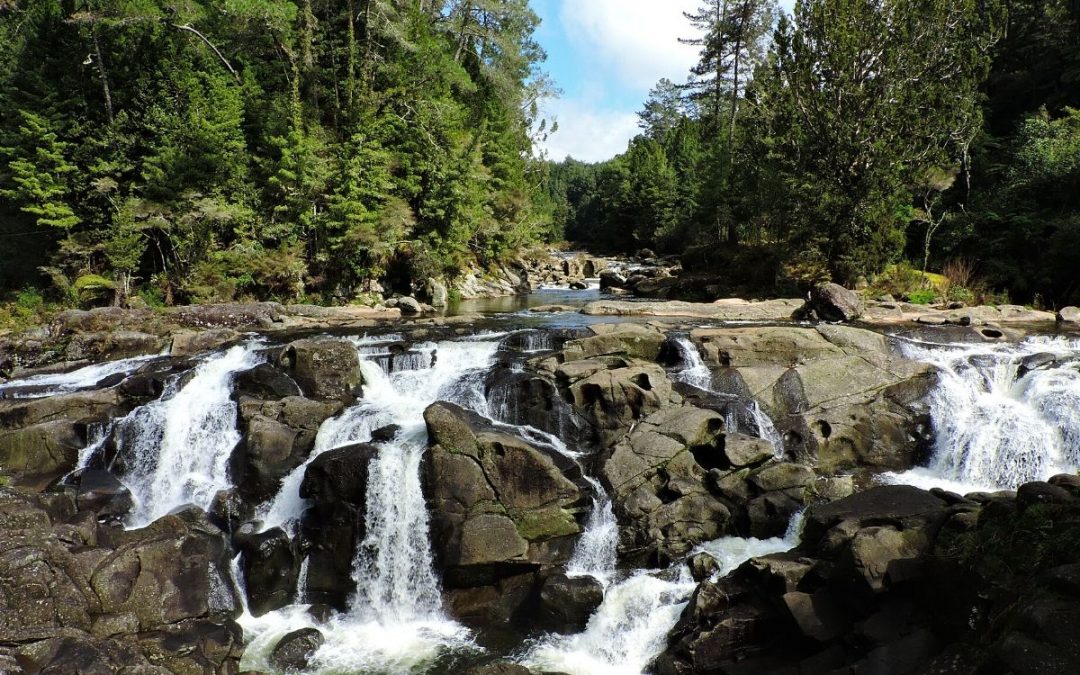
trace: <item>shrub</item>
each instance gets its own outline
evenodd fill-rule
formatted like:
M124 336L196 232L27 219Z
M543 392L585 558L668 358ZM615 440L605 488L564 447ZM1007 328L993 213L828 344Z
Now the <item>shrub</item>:
M84 305L99 305L107 303L115 292L116 286L113 281L98 274L87 274L78 277L73 285L73 289L80 303Z
M922 305L927 305L932 303L937 297L937 292L932 289L920 289L911 292L906 295L907 301L913 304Z

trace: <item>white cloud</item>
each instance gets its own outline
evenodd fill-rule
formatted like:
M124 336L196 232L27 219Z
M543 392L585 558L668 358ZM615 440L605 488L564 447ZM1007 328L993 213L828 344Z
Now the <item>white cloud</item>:
M636 111L640 109L650 89L662 77L682 82L698 59L698 48L679 43L679 38L692 37L694 30L682 12L693 10L699 0L562 0L559 15L562 30L571 45L580 69L571 94L565 98L546 102L545 113L558 119L559 129L543 146L551 159L560 160L568 156L584 161L603 161L624 151L629 140L639 132Z
M623 84L646 91L663 76L681 81L698 58L698 48L680 43L679 39L693 36L694 30L682 12L695 10L698 0L563 0L559 17L567 34L581 54L592 57L581 65L583 69L600 70L621 80Z
M639 132L636 113L610 109L590 104L578 99L557 99L547 101L543 107L547 117L557 119L558 129L542 146L550 160L561 161L568 156L588 163L606 160L624 151L629 140Z

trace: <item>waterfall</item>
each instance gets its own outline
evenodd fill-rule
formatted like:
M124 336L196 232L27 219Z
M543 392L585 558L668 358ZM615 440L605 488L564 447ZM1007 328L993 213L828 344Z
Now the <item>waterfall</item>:
M307 585L309 573L310 556L305 556L298 572L296 593L295 594L295 604L303 604L307 602Z
M663 572L640 571L606 589L603 602L593 615L582 633L568 636L550 636L539 641L521 660L526 666L541 671L554 671L575 675L641 675L667 644L667 636L677 621L697 584L693 582L685 563L681 562ZM764 540L727 537L701 545L693 553L709 552L720 565L720 575L727 574L750 558L788 550L796 545L800 516L795 516L784 539L776 538Z
M208 509L216 493L232 486L228 474L229 458L240 437L237 427L237 406L231 397L234 376L257 365L261 359L252 343L235 347L204 360L195 370L189 382L178 388L174 382L159 400L139 408L116 423L114 437L127 461L121 479L131 492L136 504L127 524L134 527L142 526L188 503Z
M498 342L475 340L433 343L418 347L432 355L415 369L401 369L381 358L388 350L368 341L358 345L364 382L362 401L322 425L310 461L321 452L350 443L370 441L372 431L393 423L402 428L393 440L379 444L379 453L370 463L365 512L366 533L355 554L352 574L358 588L347 612L336 615L319 627L327 640L312 659L316 672L360 672L405 673L424 669L447 649L470 648L469 631L445 617L431 550L427 505L421 489L420 464L428 442L423 413L435 401L449 401L486 414L483 386L485 373L494 364ZM281 634L315 623L294 605L257 619L246 617L243 625L251 640L244 659L244 668L259 668ZM286 478L278 495L260 510L265 527L294 523L307 505L298 492L306 464Z
M1080 465L1080 342L1057 338L1033 338L1016 345L928 345L913 342L902 347L909 358L929 362L939 369L938 383L928 398L936 444L929 467L891 476L892 480L926 486L940 486L964 492L980 489L1009 489L1030 481L1043 480L1057 473L1075 472ZM1024 361L1031 358L1048 363L1029 370Z
M106 379L118 375L128 375L146 363L159 357L159 355L149 355L95 364L65 373L42 374L0 383L0 398L38 398L93 389Z
M683 367L675 374L678 380L708 392L716 393L712 387L712 373L701 357L695 345L686 337L678 337L673 340L680 354ZM784 451L784 442L774 423L756 400L752 400L745 408L745 412L754 423L756 436L772 444L777 457L782 459ZM731 433L740 433L739 412L733 405L728 407L725 419L725 429Z
M778 459L783 459L785 448L783 438L776 428L771 418L764 411L756 400L753 400L749 408L750 414L757 428L757 433L758 437L768 442L773 446L775 455Z
M676 375L677 379L687 384L711 392L712 380L712 373L702 359L695 345L688 338L680 337L674 340L684 366Z
M586 522L586 528L576 544L567 566L567 575L572 577L579 576L591 576L606 586L610 584L616 572L619 532L611 501L600 483L591 477L585 476L594 492L591 511Z

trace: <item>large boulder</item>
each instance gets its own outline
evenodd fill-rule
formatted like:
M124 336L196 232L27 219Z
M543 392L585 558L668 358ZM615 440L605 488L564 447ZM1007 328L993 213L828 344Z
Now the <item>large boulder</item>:
M485 580L566 561L571 538L581 531L576 518L584 502L582 488L566 475L578 472L574 463L551 451L542 450L490 426L484 419L450 403L435 403L424 412L432 444L424 469L424 491L433 507L432 526L434 548L451 584L474 585L472 581Z
M801 311L805 313L814 312L818 318L826 321L841 322L848 322L856 320L865 313L865 306L857 293L834 283L821 283L814 286L810 292L809 299L805 307Z
M244 497L253 503L262 503L277 493L282 479L306 460L314 446L319 427L324 421L341 410L342 405L335 401L327 402L315 401L298 396L288 396L276 401L253 399L242 396L239 407L242 441L234 452L231 465L232 477ZM281 391L291 391L286 386Z
M724 420L718 413L689 406L670 406L643 418L628 435L603 456L599 470L600 479L611 492L616 515L623 526L621 546L623 552L645 562L666 562L685 554L696 544L717 538L725 531L731 514L727 505L711 493L706 481L709 468L724 465L723 446Z
M55 475L73 470L78 459L79 452L86 444L86 427L122 415L126 407L122 396L115 388L32 399L0 400L0 473L10 476L31 478Z
M944 673L962 672L1065 673L1080 669L1080 652L1074 636L1080 620L1080 551L1058 545L1077 535L1080 500L1057 493L1055 499L1026 510L1018 497L1006 494L961 496L940 492L931 494L909 486L880 487L809 511L801 543L794 551L751 560L723 579L705 581L697 588L670 637L668 649L656 660L655 671L663 675L709 672L837 672ZM1047 494L1047 483L1022 486L1025 494Z
M247 533L243 529L234 537L241 552L240 569L244 577L248 598L248 609L255 616L260 616L294 602L300 563L294 544L282 529L275 528L259 533Z
M886 337L870 331L844 326L822 325L815 328L775 327L697 329L690 336L718 375L721 390L739 397L749 392L772 420L783 441L785 455L799 461L816 463L820 471L828 473L862 467L901 470L912 467L928 447L929 422L925 399L936 380L931 366L903 358L893 352Z
M308 601L325 604L344 609L356 586L352 577L353 563L358 543L363 539L366 531L364 519L369 465L379 452L377 446L358 444L339 448L322 453L308 465L300 490L300 497L311 500L312 506L305 511L301 523L302 546L309 560L307 582Z
M0 640L16 649L16 658L31 672L123 672L124 668L144 667L141 672L236 672L241 645L240 632L233 619L241 613L241 601L228 573L229 553L223 534L203 519L192 514L169 515L142 529L126 531L98 523L93 511L79 510L95 501L70 499L65 492L34 496L0 487L0 535L5 543L0 558ZM154 670L150 663L164 667L163 671Z
M348 403L355 399L362 381L358 355L355 346L347 340L335 339L304 339L290 343L281 357L281 364L308 397L321 400L335 400Z
M1058 311L1057 315L1057 319L1059 323L1076 325L1080 324L1080 308L1073 306L1067 306Z
M564 574L553 574L546 579L540 587L538 615L541 623L550 630L561 633L571 634L583 632L589 619L602 602L604 597L604 590L600 582L590 576L569 577Z
M280 671L289 672L300 672L306 670L313 655L323 644L325 640L321 632L314 628L303 628L291 632L282 637L272 651L269 660L270 664Z

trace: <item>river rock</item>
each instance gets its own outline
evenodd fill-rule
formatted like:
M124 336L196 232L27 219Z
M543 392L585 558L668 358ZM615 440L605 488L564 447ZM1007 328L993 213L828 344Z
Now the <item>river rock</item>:
M241 647L239 630L233 620L240 612L239 599L228 575L228 548L221 533L203 520L170 515L145 528L130 531L98 526L91 511L76 511L73 504L59 510L55 495L39 497L0 487L0 533L5 543L0 559L0 635L6 644L15 644L20 662L32 672L115 672L144 663L166 663L177 672L235 672Z
M328 451L320 455L308 465L300 491L301 498L312 500L312 506L305 511L301 523L301 545L309 559L307 586L309 602L328 604L340 610L345 609L349 599L355 590L355 582L352 577L353 563L358 543L366 533L364 518L369 464L379 451L374 445L358 444Z
M314 446L319 427L327 419L341 410L342 405L337 402L320 402L297 396L288 396L276 401L252 399L242 394L240 401L239 428L242 434L242 441L234 452L231 462L232 477L241 494L251 503L262 503L276 494L284 477L306 460ZM272 388L283 394L293 390L291 379L271 378L258 385L249 382L245 383L245 390L257 389L258 393L273 395Z
M336 400L348 403L355 399L362 381L358 355L355 346L347 340L333 339L306 339L292 342L281 357L281 364L308 397L323 400Z
M895 470L908 469L925 452L929 442L929 422L925 399L936 379L930 366L894 355L885 336L849 326L823 325L813 328L788 326L745 328L698 329L691 332L691 339L699 348L709 366L717 370L720 390L741 396L750 391L762 410L769 415L784 441L784 455L804 463L815 463L819 472L828 474L859 467Z
M689 406L671 406L643 418L628 435L601 459L599 474L604 485L611 491L615 513L621 524L621 549L642 560L654 563L672 560L689 551L694 545L717 538L725 530L730 514L728 506L711 494L706 484L707 470L724 464L722 445L724 422L718 413Z
M1058 310L1057 317L1058 322L1068 324L1080 324L1080 308L1073 306L1069 306Z
M1080 563L1076 553L1045 546L1075 531L1080 502L1047 502L1034 512L1024 512L1005 494L977 507L970 502L948 502L912 487L878 487L828 505L811 507L798 549L749 561L725 578L700 584L670 637L668 650L656 660L655 670L662 675L719 672L828 672L956 672L960 662L964 672L1070 673L1080 665L1080 651L1073 636L1080 623ZM1043 493L1044 485L1021 486L1023 493Z
M425 293L431 305L436 308L443 308L449 305L449 297L446 285L439 281L433 278L429 278L425 284Z
M241 338L241 334L229 328L216 328L202 331L194 331L186 330L173 333L171 340L170 355L177 357L190 356L220 348L236 342Z
M93 511L100 522L120 522L134 505L131 493L123 483L109 472L101 470L83 469L67 479L70 484L77 486L76 501L77 510Z
M53 395L45 398L0 400L0 469L5 475L26 478L50 476L74 470L79 452L86 445L85 430L87 425L99 423L122 415L125 408L121 394L114 389Z
M77 333L69 339L63 355L68 360L75 361L87 359L94 361L107 361L159 353L166 344L162 338L156 335L135 331L118 330L104 333Z
M424 414L432 442L423 471L424 490L432 507L432 544L449 587L486 586L500 578L537 570L540 566L567 562L573 536L581 531L576 518L584 502L582 489L564 472L576 477L578 467L563 457L539 449L494 428L478 416L450 403L435 403Z
M822 283L814 286L810 292L809 300L802 311L806 313L812 310L821 320L849 322L858 319L865 311L865 306L857 293L834 283Z
M600 582L590 576L568 577L564 574L553 574L546 579L540 588L539 603L539 614L540 622L552 631L567 634L579 633L584 630L589 619L602 602L604 597L604 590Z
M294 602L300 564L293 543L281 528L273 528L262 533L252 534L241 532L235 538L241 553L240 569L243 574L248 595L248 609L255 616L260 616Z
M271 328L283 322L286 315L285 307L275 302L261 302L257 303L232 303L192 305L166 309L165 315L179 325L190 328L205 328L262 329Z
M623 288L626 284L626 278L615 270L608 269L600 272L599 277L600 286L601 290L606 290L612 288Z
M321 631L315 628L303 628L287 634L280 639L272 651L269 660L270 664L281 671L290 672L299 672L307 669L314 654L324 643L325 639Z

